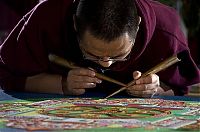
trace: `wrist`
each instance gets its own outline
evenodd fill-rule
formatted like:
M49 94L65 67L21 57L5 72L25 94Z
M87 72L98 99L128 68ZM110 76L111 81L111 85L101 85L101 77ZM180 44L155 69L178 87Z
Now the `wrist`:
M67 76L66 75L62 75L61 82L62 89L63 95L67 95Z

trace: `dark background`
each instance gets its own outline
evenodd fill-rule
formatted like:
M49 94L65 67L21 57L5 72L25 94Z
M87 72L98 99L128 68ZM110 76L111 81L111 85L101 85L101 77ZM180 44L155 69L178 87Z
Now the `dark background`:
M181 26L183 30L183 31L187 37L192 56L197 65L200 66L200 59L199 55L200 51L200 0L157 0L176 9L180 15L182 21ZM12 29L22 17L40 1L43 1L41 0L0 0L0 45L1 45L3 41Z

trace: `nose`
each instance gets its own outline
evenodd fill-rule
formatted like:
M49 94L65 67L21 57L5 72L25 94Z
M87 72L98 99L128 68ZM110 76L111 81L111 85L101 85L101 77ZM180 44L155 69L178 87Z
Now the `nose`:
M113 61L109 61L111 60L107 61L99 61L99 64L104 67L108 67L112 65L113 63Z
M104 67L109 67L112 63L113 65L113 61L109 59L111 58L109 57L103 57L100 61L99 59L99 64Z

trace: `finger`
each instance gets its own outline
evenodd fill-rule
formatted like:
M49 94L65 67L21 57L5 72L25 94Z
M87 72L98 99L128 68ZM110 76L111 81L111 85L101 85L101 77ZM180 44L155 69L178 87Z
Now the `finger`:
M92 88L96 87L96 84L94 83L76 83L72 86L74 86L74 89L83 89Z
M88 67L88 69L93 71L96 72L98 72L96 70L90 67Z
M142 92L144 93L140 96L142 97L153 97L157 92L157 88L153 89L152 91L148 91Z
M85 89L72 89L74 90L69 93L72 95L80 95L85 93Z
M99 83L103 82L99 79L95 77L81 76L73 76L72 79L73 80L76 82L80 82L93 83Z
M155 84L140 84L138 85L134 85L129 87L128 89L135 91L142 91L154 89L154 88L158 86Z
M136 80L136 84L144 84L155 83L159 81L159 76L158 76L155 74L151 74L145 77L139 78L141 79Z
M155 91L154 89L150 89L152 90L140 91L133 91L132 93L136 95L149 95L150 93L150 95L156 92Z
M157 92L157 88L153 89L144 91L136 91L130 90L132 91L128 90L127 92L129 95L141 97L150 97L156 93Z
M151 94L150 90L151 91L152 91L153 94L156 90L157 92L158 87L159 87L158 83L154 83L152 84L147 84L143 85L145 84L138 85L134 85L128 88L127 91L130 93L143 95L141 94Z
M133 74L133 78L136 79L140 78L141 76L141 72L137 71L134 71Z
M86 76L95 77L95 72L91 70L82 68L77 68L79 69L74 69L72 70L67 74L72 75Z

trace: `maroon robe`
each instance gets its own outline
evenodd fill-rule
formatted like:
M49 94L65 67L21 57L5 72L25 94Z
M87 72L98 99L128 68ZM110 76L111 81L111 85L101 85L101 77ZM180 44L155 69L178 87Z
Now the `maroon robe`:
M76 33L73 28L73 21L72 16L75 12L76 8L76 4L73 3L73 0L49 0L39 4L24 16L5 41L0 48L0 84L3 89L20 91L24 90L25 79L29 76L31 76L45 72L53 74L67 74L68 70L49 62L47 54L52 53L73 61L82 66L92 66L96 67L96 65L92 63L87 63L82 59L82 55L76 38ZM172 88L176 95L182 95L186 94L190 85L200 82L200 75L199 70L190 56L190 52L185 38L180 28L179 18L175 10L157 2L146 0L135 0L139 15L141 16L142 20L135 44L130 55L130 59L125 62L115 62L108 70L104 70L104 74L114 78L122 82L126 83L132 80L132 71L138 70L144 72L172 55L180 53L181 62L168 68L168 69L158 73L160 80ZM111 92L111 87L117 87L105 82L103 85L95 90Z

